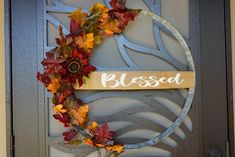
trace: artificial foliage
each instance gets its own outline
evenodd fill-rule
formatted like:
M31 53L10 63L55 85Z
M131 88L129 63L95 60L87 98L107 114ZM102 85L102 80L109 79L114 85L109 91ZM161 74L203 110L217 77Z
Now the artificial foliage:
M89 12L85 12L81 9L78 9L70 14L70 33L66 35L64 34L61 25L59 28L59 38L56 39L57 47L46 53L45 59L40 63L44 66L44 71L42 74L38 72L37 76L38 80L42 82L49 92L53 94L52 100L53 106L54 118L64 125L62 126L72 128L68 131L63 133L64 141L68 144L77 145L81 143L91 145L100 149L105 149L111 152L112 156L121 153L123 150L123 144L115 142L115 132L110 129L108 124L99 124L91 119L89 119L89 105L83 103L80 99L76 97L75 92L74 85L77 84L81 86L86 83L90 73L96 71L96 67L90 64L90 58L95 47L101 44L104 39L110 36L122 33L130 21L135 19L134 18L139 14L141 10L128 9L125 4L125 0L111 0L110 4L112 8L108 9L104 4L97 3L89 9Z

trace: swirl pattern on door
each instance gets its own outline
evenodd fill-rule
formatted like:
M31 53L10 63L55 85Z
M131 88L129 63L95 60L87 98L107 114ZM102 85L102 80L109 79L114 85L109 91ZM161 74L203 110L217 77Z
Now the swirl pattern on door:
M151 146L126 151L119 156L171 156L171 150L177 146L180 139L185 139L186 135L185 130L178 126L172 127L182 115L182 112L189 97L191 102L194 91L182 90L159 90L157 91L105 91L79 92L78 94L84 102L89 103L91 110L90 117L100 123L108 122L112 129L116 131L118 139L121 143L127 144L127 148L138 148L142 145L135 144L151 140L158 137ZM183 53L180 54L180 46L175 39L173 34L168 29L154 19L152 27L151 21L145 17L140 17L139 22L148 21L149 30L143 30L142 35L150 35L150 40L143 43L137 38L136 40L131 37L135 33L141 38L141 34L138 35L138 28L135 28L135 23L123 34L107 40L107 45L114 45L111 49L104 45L98 49L92 61L98 70L107 71L139 71L150 70L159 71L163 70L186 71L190 71L194 70L188 61L188 56ZM51 39L54 39L54 34L52 30L57 30L58 25L62 25L64 33L68 33L68 28L65 16L78 7L69 5L69 0L50 0L45 3L44 25L45 23L44 48L45 53L54 47ZM73 154L80 157L91 156L97 156L97 150L85 145L73 147L73 146L68 147L63 144L62 137L57 137L65 130L46 114L49 119L49 136L47 142L48 146L52 146L50 155L53 157L57 150L65 152L65 156L69 154ZM139 7L134 8L148 9L156 15L160 15L161 0L138 0ZM184 126L187 130L192 131L192 121L189 116L186 116L183 122ZM167 38L169 42L174 42L176 46L176 54L172 53L166 45ZM85 1L80 5L88 3L94 3L98 1ZM185 37L186 42L190 45L190 40ZM108 6L108 0L103 1ZM169 137L169 132L174 133ZM166 132L170 127L170 131Z

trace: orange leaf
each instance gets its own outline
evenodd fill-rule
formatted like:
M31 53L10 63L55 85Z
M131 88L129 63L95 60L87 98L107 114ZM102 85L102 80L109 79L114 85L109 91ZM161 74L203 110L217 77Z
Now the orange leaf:
M85 49L85 50L90 49L92 49L94 46L94 40L95 42L94 38L94 34L92 33L91 33L81 36L75 38L75 42L78 46L79 44L79 47Z
M52 79L50 84L48 85L47 89L53 93L55 93L59 90L61 86L60 81L60 79Z
M118 20L103 19L101 22L100 27L102 29L103 29L106 35L113 35L115 33L121 33L122 31L119 27L120 25L118 21Z
M123 146L121 145L114 145L112 146L107 146L106 149L112 152L114 152L121 153L123 150Z
M93 13L97 13L101 12L103 14L107 13L109 10L105 5L100 3L96 3L94 6L89 9L89 11Z
M73 12L68 16L72 19L70 20L74 20L75 22L80 24L81 26L85 23L86 19L86 18L88 14L82 11L82 9L77 9L77 10Z
M93 121L88 127L89 130L92 131L93 131L97 128L98 124L97 123Z
M85 105L83 105L78 108L79 109L73 108L71 111L71 113L73 117L72 122L73 124L77 125L82 126L87 122L88 118L88 114L89 108L87 104Z
M93 145L93 141L90 139L85 139L84 143L89 145Z

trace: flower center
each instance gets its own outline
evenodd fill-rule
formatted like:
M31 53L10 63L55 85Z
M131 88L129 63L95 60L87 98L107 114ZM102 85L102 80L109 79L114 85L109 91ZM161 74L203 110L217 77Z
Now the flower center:
M81 67L80 63L76 61L71 61L73 62L70 62L68 66L68 69L71 73L75 73L79 71Z

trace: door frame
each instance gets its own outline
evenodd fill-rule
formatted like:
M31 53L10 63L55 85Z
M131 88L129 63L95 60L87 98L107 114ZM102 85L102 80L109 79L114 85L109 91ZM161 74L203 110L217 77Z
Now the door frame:
M4 0L5 2L5 41L5 50L6 56L5 54L6 66L6 90L7 102L6 100L7 118L7 157L14 157L14 146L13 123L12 119L13 115L13 105L12 101L13 97L12 88L12 57L12 29L11 24L12 26L11 11L12 11L11 4L11 0ZM224 50L226 59L226 82L227 100L227 104L226 109L227 107L228 129L228 139L230 143L230 156L233 157L234 155L234 115L233 108L234 110L233 99L233 91L232 84L233 86L232 73L232 64L231 35L231 31L230 8L230 0L220 0L221 3L224 2L224 8L218 5L217 8L223 9L222 11L224 14L224 22L222 25L224 25L224 33L220 33L221 37L225 36L224 37L225 42L224 46ZM208 18L199 15L207 15L208 11L212 11L202 7L202 6L213 2L209 0L199 0L198 9L198 16L200 16L200 20L201 22L199 27L205 28L204 30L210 29L208 24L212 22L216 22L221 17L215 17L211 19L205 19ZM207 41L209 37L203 40L198 39L201 46L201 42ZM204 135L203 139L199 139L199 142L206 139L208 135ZM206 71L210 71L210 67L203 67ZM203 112L202 115L204 118L209 113ZM203 136L204 129L200 127L199 129L201 130ZM222 29L220 24L214 26ZM205 74L201 73L200 76L202 79ZM202 46L198 49L202 51ZM212 93L203 93L208 95ZM214 96L208 96L212 99ZM202 35L203 31L199 30ZM203 57L208 57L207 55ZM209 83L211 82L206 82ZM201 150L204 151L206 150Z

